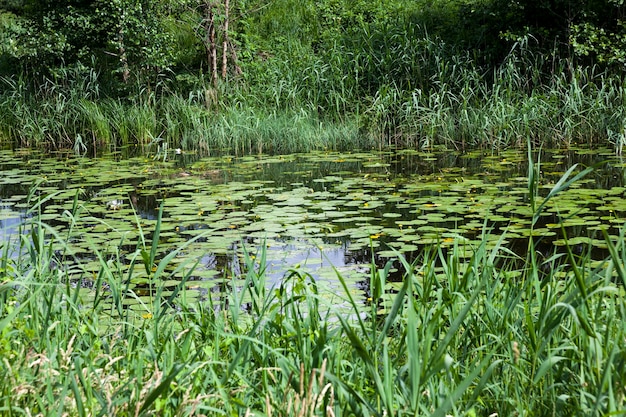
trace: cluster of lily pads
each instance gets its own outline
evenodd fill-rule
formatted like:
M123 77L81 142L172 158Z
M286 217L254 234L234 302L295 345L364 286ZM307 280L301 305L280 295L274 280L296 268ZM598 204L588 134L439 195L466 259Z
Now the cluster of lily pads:
M509 151L495 155L479 152L462 155L446 152L403 151L394 152L314 153L281 156L213 157L174 154L171 160L105 158L95 160L61 157L53 158L9 152L0 153L0 220L5 228L0 236L5 242L18 232L17 224L34 215L51 226L69 244L58 250L84 273L96 275L103 257L128 265L139 247L149 241L157 221L158 206L163 203L157 259L195 238L173 259L171 269L187 259L198 259L190 286L211 290L221 278L230 277L242 270L243 249L253 252L262 245L266 248L268 275L276 283L289 268L302 267L326 284L334 287L335 268L354 283L365 280L372 253L376 262L385 262L401 253L409 259L429 244L438 243L442 248L456 246L470 256L481 238L509 242L512 247L533 237L548 254L566 244L590 243L601 250L607 244L600 234L602 228L616 235L626 211L624 180L620 173L624 164L608 151L542 154L540 194L545 194L574 161L587 165L606 158L611 161L592 176L577 182L547 204L537 225L531 226L533 212L529 202L526 152ZM148 279L138 267L133 278L139 282Z

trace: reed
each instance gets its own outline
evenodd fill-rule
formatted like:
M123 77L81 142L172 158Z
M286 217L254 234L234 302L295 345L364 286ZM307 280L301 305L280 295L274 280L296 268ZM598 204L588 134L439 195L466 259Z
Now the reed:
M168 143L170 147L230 153L288 153L318 149L382 148L391 146L412 147L446 146L459 149L480 147L494 149L522 146L528 137L548 147L566 147L576 143L614 146L617 152L623 147L622 105L624 92L613 80L587 74L582 74L565 86L561 80L550 88L538 89L530 93L511 91L506 83L485 86L470 83L458 92L444 84L435 91L414 90L410 92L400 91L393 85L380 90L372 98L357 106L358 112L336 113L321 117L306 104L293 110L273 108L269 106L241 107L226 107L218 111L207 109L203 104L174 95L162 98L155 104L131 104L109 99L91 101L61 96L41 102L4 96L0 104L3 109L0 127L4 143L48 149L77 148L76 142L82 141L91 150L113 150L126 146L146 147L158 138ZM334 108L342 112L347 102L337 93Z
M626 324L624 297L626 242L623 231L617 238L606 236L609 256L602 262L592 262L589 249L576 256L567 246L564 254L541 259L530 242L525 260L506 249L506 232L499 241L484 239L468 256L460 246L425 248L411 263L398 254L402 279L400 285L389 282L392 263L379 267L372 263L366 293L358 296L339 272L333 291L297 267L286 269L282 280L272 286L266 278L265 246L243 252L243 275L231 274L215 280L223 288L218 297L210 291L205 298L191 297L186 284L193 273L194 261L174 262L201 235L175 249L160 251L160 213L152 230L145 229L137 218L139 241L135 252L122 256L118 249L107 252L94 243L92 252L100 265L93 274L83 272L73 250L73 225L98 220L84 216L78 201L63 215L70 226L62 236L38 218L39 209L50 197L30 196L31 218L17 238L5 243L0 254L0 378L7 382L0 387L0 412L6 415L38 414L51 415L287 415L457 416L530 414L563 416L619 414L626 404L623 384ZM537 192L539 165L529 164L529 204L538 217L544 205L583 174L567 173L543 199ZM144 287L134 283L136 273L146 277ZM165 288L165 280L179 280L175 288Z
M528 40L519 40L500 66L486 70L465 53L457 51L416 26L410 33L388 25L376 31L364 28L320 54L315 54L304 46L298 47L301 54L295 60L289 48L261 62L249 62L245 82L210 85L201 77L175 78L150 88L137 86L120 95L101 85L106 83L93 71L86 73L68 71L35 87L19 77L3 79L0 99L0 132L5 144L49 149L114 150L128 146L137 146L147 152L149 145L157 141L171 148L229 153L283 153L325 149L444 146L458 149L477 148L500 149L524 146L528 138L547 147L566 147L576 144L614 146L619 153L624 143L623 109L624 91L619 78L591 67L580 67L570 59L551 62L528 47Z

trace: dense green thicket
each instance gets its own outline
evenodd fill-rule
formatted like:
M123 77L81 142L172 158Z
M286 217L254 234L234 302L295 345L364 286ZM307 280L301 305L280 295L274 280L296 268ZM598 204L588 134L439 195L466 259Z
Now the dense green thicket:
M619 74L624 57L622 6L618 0L579 1L575 0L514 1L509 0L385 1L340 0L213 1L187 0L146 2L141 0L79 1L6 0L0 3L0 70L3 74L0 98L0 138L14 145L36 145L51 148L114 148L127 144L168 143L168 146L229 151L245 149L278 152L324 147L410 146L513 146L530 138L554 145L567 145L574 141L611 141L619 148L624 134L621 115L624 99ZM305 136L321 135L327 139L297 141L273 136L294 118L299 120ZM343 143L335 143L338 134L348 134ZM267 122L271 127L255 129Z

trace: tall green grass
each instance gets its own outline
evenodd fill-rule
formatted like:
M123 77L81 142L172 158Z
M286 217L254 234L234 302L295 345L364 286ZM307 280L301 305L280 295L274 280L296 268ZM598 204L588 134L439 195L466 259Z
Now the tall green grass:
M101 76L95 71L62 71L58 77L33 86L30 81L18 77L3 79L0 95L0 137L3 143L13 146L30 146L48 149L72 149L79 153L117 150L121 147L136 146L146 153L154 143L165 144L170 148L229 153L281 153L328 149L342 150L393 147L422 147L443 146L453 149L523 147L528 139L552 147L568 147L576 144L613 146L619 154L624 146L624 90L620 78L592 67L580 67L570 58L560 60L532 52L528 39L520 39L497 68L482 68L465 52L457 51L417 27L406 33L389 24L381 28L361 28L317 55L304 47L296 60L289 48L263 59L253 58L244 65L246 78L213 87L201 76L177 75L154 86L131 86L123 94L101 86Z
M352 118L340 123L324 119L303 109L287 109L216 106L211 101L211 92L199 90L185 98L173 92L157 96L154 92L145 92L132 101L108 98L90 99L81 97L80 90L71 90L71 95L60 92L31 97L19 80L4 80L13 93L0 96L1 115L0 120L0 136L5 144L53 150L66 149L80 154L116 151L130 146L139 147L142 152L149 153L155 143L172 149L179 148L207 153L253 154L260 153L287 153L326 149L333 150L357 147L367 148L373 146L359 135L357 121Z
M381 267L372 264L366 293L359 293L337 272L336 287L331 290L297 267L285 271L282 281L272 286L267 279L264 245L254 253L244 252L244 276L218 278L222 291L218 297L210 291L204 299L193 298L185 285L193 270L193 259L183 266L173 261L188 245L164 254L158 249L160 221L152 232L141 228L137 251L124 258L118 252L107 253L94 244L92 252L101 265L95 274L80 273L72 256L71 230L63 237L37 218L38 206L46 200L33 200L33 219L18 238L3 246L0 266L0 408L2 415L177 415L356 416L599 415L622 415L625 407L626 309L624 302L626 239L623 231L617 239L606 236L610 254L603 262L592 262L588 250L577 256L567 248L564 263L553 257L544 262L530 246L526 259L520 259L505 247L506 234L497 242L484 238L469 258L460 246L426 248L412 263L400 256L402 282L390 283L391 263ZM145 269L150 290L148 299L132 283L134 270ZM540 212L543 200L533 194L535 177L529 176L529 195L535 211ZM70 225L82 221L78 203L64 215ZM166 278L180 280L174 289L164 289ZM567 177L555 189L558 193L569 183Z

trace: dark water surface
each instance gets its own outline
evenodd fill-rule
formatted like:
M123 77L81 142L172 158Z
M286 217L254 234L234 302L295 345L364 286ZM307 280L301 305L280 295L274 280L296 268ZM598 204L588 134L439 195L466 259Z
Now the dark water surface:
M544 197L570 166L579 164L577 171L600 162L607 162L546 205L542 218L531 232L530 225L532 213L528 191L528 155L526 151L456 153L410 151L354 153L319 153L273 156L199 158L195 155L170 155L167 159L109 157L89 160L67 156L50 157L23 151L0 151L0 242L13 250L23 223L37 215L56 230L70 245L57 249L78 275L93 276L101 266L95 253L126 268L144 244L149 248L160 204L164 203L157 261L196 236L203 235L173 258L171 272L186 259L198 260L190 287L221 292L220 282L242 274L245 248L257 258L265 246L269 283L278 283L289 268L303 269L331 287L337 286L334 267L361 292L363 282L368 282L373 247L376 263L382 265L400 253L411 259L431 243L466 248L469 257L487 229L487 239L495 242L505 233L505 243L514 250L525 247L532 232L546 256L564 245L563 226L571 245L590 244L602 251L602 228L612 235L618 234L626 215L624 161L608 150L575 150L534 153L533 160L540 161L539 193ZM141 268L136 268L132 279L141 284ZM170 277L174 284L183 267ZM70 230L70 212L74 212L74 224Z

